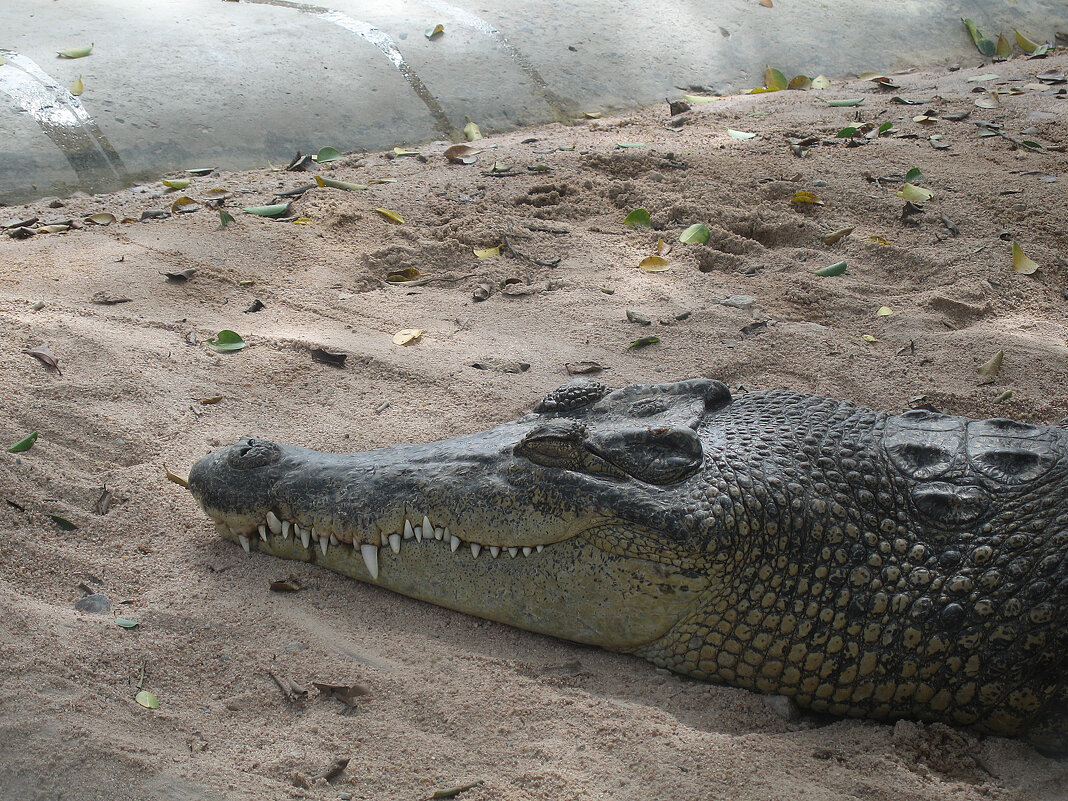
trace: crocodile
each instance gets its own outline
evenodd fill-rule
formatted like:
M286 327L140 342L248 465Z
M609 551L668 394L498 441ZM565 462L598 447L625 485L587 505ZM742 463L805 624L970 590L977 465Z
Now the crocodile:
M802 709L839 716L945 722L989 734L1023 737L1046 752L1068 752L1068 428L998 419L978 420L920 410L894 415L837 400L780 390L732 394L721 381L701 379L611 389L590 380L575 380L550 393L525 416L484 431L428 444L404 444L352 454L329 454L250 437L199 459L190 470L189 489L223 536L251 550L316 564L424 601L536 632L637 655L685 676L790 697Z

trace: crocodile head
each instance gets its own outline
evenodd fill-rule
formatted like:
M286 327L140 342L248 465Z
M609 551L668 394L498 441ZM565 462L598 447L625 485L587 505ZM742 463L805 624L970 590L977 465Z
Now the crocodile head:
M250 438L200 459L190 472L189 487L223 536L272 555L319 563L352 577L440 605L542 633L619 650L633 650L662 636L696 608L715 576L705 563L705 545L696 531L692 503L705 457L697 430L703 420L730 405L730 393L721 382L699 379L677 383L635 386L613 391L589 380L576 380L551 393L527 416L486 431L424 445L401 445L348 455L327 454Z

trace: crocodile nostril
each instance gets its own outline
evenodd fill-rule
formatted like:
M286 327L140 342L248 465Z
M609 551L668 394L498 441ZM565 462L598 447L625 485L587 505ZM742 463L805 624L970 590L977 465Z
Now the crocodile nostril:
M251 469L264 466L278 460L280 453L280 448L276 443L262 439L250 438L233 445L226 459L230 467L237 470Z

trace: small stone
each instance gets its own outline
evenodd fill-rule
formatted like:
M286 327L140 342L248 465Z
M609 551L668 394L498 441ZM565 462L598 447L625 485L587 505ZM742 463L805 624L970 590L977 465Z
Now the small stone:
M63 201L58 198L52 198L48 200L47 204L49 208L62 208L66 206Z
M644 326L651 325L651 320L647 317L637 312L628 310L626 313L627 320L634 323Z
M75 603L74 608L79 611L97 614L109 613L111 609L110 601L106 595L99 593L92 593L85 596Z
M165 210L147 210L142 212L140 218L142 221L152 219L163 219L171 216L169 212Z
M342 801L351 801L352 797L353 797L351 793L344 791L338 791L338 798Z
M743 295L732 295L720 302L720 305L726 306L739 309L747 309L754 305L757 301L755 297Z
M43 300L36 301L31 307L33 311L39 311L44 308L46 304Z
M307 646L303 642L299 641L292 641L285 646L284 649L287 653L296 653L301 651L306 650Z
M813 186L820 188L826 187L829 185L827 181L820 179L816 179L818 180L813 181Z
M795 722L799 720L801 716L798 707L791 697L780 695L773 695L764 697L764 700L769 709L786 722Z

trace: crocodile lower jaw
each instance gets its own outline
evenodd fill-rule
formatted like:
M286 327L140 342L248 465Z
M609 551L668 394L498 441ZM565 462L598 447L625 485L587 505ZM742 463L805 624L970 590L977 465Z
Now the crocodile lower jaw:
M359 543L360 552L367 570L375 580L379 575L379 548L389 547L395 554L400 554L403 545L425 547L441 544L458 554L457 558L465 558L468 552L471 559L477 559L483 550L487 550L492 558L497 559L503 551L513 558L540 553L552 544L537 544L526 546L505 546L489 545L458 536L447 527L434 526L427 515L420 520L405 518L401 531L380 535L380 544ZM304 527L296 522L280 518L272 511L267 513L263 522L252 528L244 527L238 528L221 521L215 522L220 535L236 538L246 553L250 553L250 538L257 535L266 543L269 533L279 536L284 541L299 541L304 549L313 549L317 545L325 556L331 548L353 548L361 537L352 537L350 542L341 541L334 534L326 535L317 534L314 527Z

